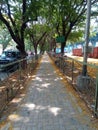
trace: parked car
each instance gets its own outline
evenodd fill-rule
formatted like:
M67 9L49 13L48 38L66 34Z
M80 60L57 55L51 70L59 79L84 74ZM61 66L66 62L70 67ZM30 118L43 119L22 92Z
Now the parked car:
M8 50L3 52L0 57L0 69L1 71L8 71L14 68L17 67L18 63L16 63L14 64L15 61L19 60L21 58L20 52L15 50ZM11 63L10 65L7 64ZM12 64L13 63L13 64Z

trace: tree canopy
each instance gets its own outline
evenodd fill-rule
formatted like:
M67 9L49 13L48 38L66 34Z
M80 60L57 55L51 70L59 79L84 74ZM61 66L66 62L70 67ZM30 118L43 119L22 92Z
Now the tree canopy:
M62 54L64 52L64 48L66 45L67 40L68 40L73 37L72 35L76 36L75 35L75 30L76 32L78 31L77 28L84 26L83 23L85 20L85 16L87 5L87 0L66 0L68 1L60 0L17 0L1 0L0 3L0 21L4 24L5 24L12 38L15 42L16 43L16 47L20 50L23 56L25 56L26 55L25 50L25 40L27 37L28 33L27 29L30 23L33 26L29 28L29 31L32 32L31 38L33 38L33 43L35 46L34 37L36 37L35 40L37 39L36 43L38 43L39 40L37 40L42 38L43 33L47 32L48 36L50 32L50 34L53 34L52 39L55 34L56 34L59 36L63 36L65 37L65 41L62 43L61 44L61 50ZM92 4L96 3L97 0L92 0ZM39 25L40 26L36 26L34 23L34 22ZM42 26L46 26L43 28L42 30ZM48 29L44 28L48 26ZM82 31L79 28L80 32ZM36 31L36 36L35 33L35 29ZM38 35L40 35L39 37L38 39Z
M15 1L9 0L2 0L0 6L0 20L5 24L8 29L10 34L11 34L12 38L16 43L17 45L16 47L21 51L24 56L25 54L25 30L27 26L27 23L33 19L31 18L36 19L37 15L36 17L36 12L35 8L34 8L36 5L37 4L31 1L33 0L29 1L31 0L18 0L20 1L13 0ZM34 4L35 6L32 8L32 7Z
M6 48L9 44L12 38L11 37L7 29L3 26L1 26L0 29L0 43L2 46L3 51L5 48L6 50Z

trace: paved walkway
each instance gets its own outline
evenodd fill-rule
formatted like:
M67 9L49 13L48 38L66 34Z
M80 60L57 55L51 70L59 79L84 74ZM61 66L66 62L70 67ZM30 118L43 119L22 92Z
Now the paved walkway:
M97 130L97 129L92 127L93 123L91 120L91 116L90 113L84 113L81 107L79 106L75 97L73 97L66 87L66 86L60 77L57 75L55 67L51 64L51 60L49 58L47 54L45 54L42 59L41 63L36 74L36 78L31 80L30 86L27 92L27 94L23 102L20 106L19 110L13 113L12 114L9 118L11 122L12 126L12 130Z

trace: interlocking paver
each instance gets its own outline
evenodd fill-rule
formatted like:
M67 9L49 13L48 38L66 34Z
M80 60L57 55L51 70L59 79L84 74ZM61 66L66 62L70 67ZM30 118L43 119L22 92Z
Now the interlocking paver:
M11 122L13 127L13 130L57 130L96 130L95 128L91 127L91 123L90 118L87 114L83 114L82 108L79 106L78 105L76 99L70 94L66 88L66 86L61 79L61 77L57 75L56 71L52 64L51 63L49 58L47 54L45 54L42 59L40 66L37 71L35 79L32 79L32 81L27 92L27 94L23 102L20 106L19 110L11 115L15 115L14 118L10 119Z

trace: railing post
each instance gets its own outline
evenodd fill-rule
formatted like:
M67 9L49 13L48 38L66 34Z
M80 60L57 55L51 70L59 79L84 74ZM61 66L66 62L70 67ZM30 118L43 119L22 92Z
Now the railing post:
M63 75L65 72L65 58L63 58Z
M60 70L62 70L62 57L60 57Z
M97 111L98 107L98 70L97 72L96 80L96 84L95 97L95 106L94 115L97 116L98 116L98 109Z
M21 62L23 61L19 61L19 83L21 79Z
M74 59L72 59L72 84L73 82L73 76L74 64Z
M60 68L62 72L62 67L63 61L63 57L60 57Z
M9 101L9 88L6 88L6 93L7 99L5 100Z

